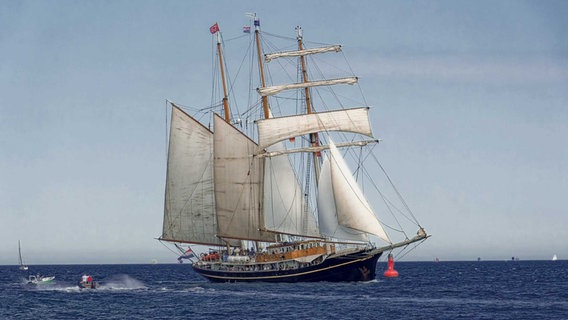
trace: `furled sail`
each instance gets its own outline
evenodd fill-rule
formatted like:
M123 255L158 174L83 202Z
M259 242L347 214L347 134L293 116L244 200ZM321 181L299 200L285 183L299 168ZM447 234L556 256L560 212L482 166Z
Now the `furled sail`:
M297 89L302 88L307 88L321 86L326 86L340 84L347 84L352 85L358 82L357 77L348 77L342 78L335 79L304 82L273 86L265 87L258 88L257 90L261 96L269 96L277 94L285 90Z
M218 228L218 236L223 237L237 239L254 240L271 242L275 241L275 234L260 230L262 225L260 210L261 195L260 191L261 167L262 163L259 158L253 157L258 147L252 140L218 116L214 115L214 158L215 198Z
M358 133L363 135L372 136L371 128L368 115L368 106L361 108L357 108L316 113L281 117L258 120L257 122L259 138L259 148L263 149L277 142L290 138L314 132L331 131L341 131Z
M161 238L165 240L207 244L218 244L223 243L216 237L217 225L215 214L215 210L213 178L213 133L206 128L193 118L173 104L172 110L168 154L163 229Z
M328 157L325 157L321 168L319 179L317 200L318 208L318 217L320 232L324 235L338 239L344 240L359 241L367 242L368 238L366 233L339 225L334 193L332 183L330 162Z
M324 150L329 149L329 145L320 145L316 146L291 149L286 149L271 151L261 151L256 155L262 158L267 157L271 157L289 154L302 152L306 153L310 152L312 153L316 152L320 152ZM365 146L371 143L378 143L380 140L374 139L375 140L356 141L336 144L336 148L337 147L360 146L361 147ZM268 150L272 150L271 148L267 148Z
M298 235L316 237L320 236L314 217L311 212L305 212L306 205L302 190L299 184L291 163L287 155L282 155L264 159L264 182L263 180L264 198L263 207L265 228L269 230L292 235ZM268 148L270 151L282 151L286 148L283 143L278 143Z
M265 54L265 62L269 62L273 59L283 57L295 57L308 55L313 54L331 52L337 52L341 51L341 45L333 45L331 46L299 50L280 52L273 53L269 54Z
M345 161L330 138L330 150L331 158L330 163L333 191L339 224L346 227L375 235L390 244L391 242L355 180Z

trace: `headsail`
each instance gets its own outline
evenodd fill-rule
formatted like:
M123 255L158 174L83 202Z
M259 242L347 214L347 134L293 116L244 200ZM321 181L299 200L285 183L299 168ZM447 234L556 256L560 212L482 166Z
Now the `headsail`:
M329 157L325 157L321 168L318 186L317 205L318 203L318 217L319 227L322 234L337 239L357 241L368 241L367 233L341 226L338 221L335 199L332 183L330 162Z
M330 165L331 177L334 197L338 220L339 224L346 227L375 235L389 243L391 242L374 213L354 178L345 161L330 138L330 152L331 156Z
M163 229L161 239L173 241L209 244L222 244L221 240L216 237L217 229L213 185L213 170L212 166L213 154L213 133L172 103L171 127L169 141Z

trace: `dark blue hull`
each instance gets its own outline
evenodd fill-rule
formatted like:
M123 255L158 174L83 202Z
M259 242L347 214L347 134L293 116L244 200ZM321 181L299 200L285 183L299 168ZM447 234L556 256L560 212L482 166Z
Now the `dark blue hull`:
M290 270L248 271L234 271L206 269L194 264L192 269L207 279L213 282L282 282L286 283L303 282L317 282L321 281L336 282L369 281L375 279L376 275L376 263L383 252L370 251L366 250L350 254L327 258L322 263L312 266Z

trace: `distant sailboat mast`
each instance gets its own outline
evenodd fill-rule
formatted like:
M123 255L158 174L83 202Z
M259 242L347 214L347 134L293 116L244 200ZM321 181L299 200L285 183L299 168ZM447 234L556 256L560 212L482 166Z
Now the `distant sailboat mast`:
M21 251L21 247L20 240L18 240L18 244L19 260L19 269L22 270L28 270L28 266L26 266L23 262Z

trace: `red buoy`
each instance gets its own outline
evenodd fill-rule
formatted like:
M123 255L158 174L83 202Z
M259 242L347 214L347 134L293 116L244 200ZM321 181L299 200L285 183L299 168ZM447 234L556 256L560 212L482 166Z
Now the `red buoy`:
M384 272L384 276L387 277L398 277L398 273L395 269L394 271L394 261L393 256L394 255L390 254L388 256L388 269Z

